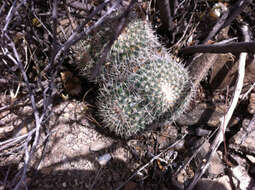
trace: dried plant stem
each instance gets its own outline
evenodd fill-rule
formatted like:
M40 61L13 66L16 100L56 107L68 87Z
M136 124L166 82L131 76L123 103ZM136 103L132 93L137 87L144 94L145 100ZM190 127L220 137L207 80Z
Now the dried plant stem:
M240 98L243 100L244 100L255 87L255 82L254 82L247 92Z
M214 44L210 45L206 44L192 46L181 49L180 52L184 54L203 53L233 53L248 52L252 52L254 53L255 46L255 42L232 42L234 43L220 44Z

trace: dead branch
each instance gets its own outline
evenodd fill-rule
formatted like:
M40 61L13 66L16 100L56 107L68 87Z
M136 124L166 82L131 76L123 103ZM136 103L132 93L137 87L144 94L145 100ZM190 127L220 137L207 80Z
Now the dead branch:
M165 0L161 1L163 0L158 1L160 0L157 1L157 5L159 8L160 14L160 18L164 26L166 26L166 28L170 31L172 31L174 27L173 19L172 17L173 13L172 11L174 10L173 5L174 7L174 3L171 3L172 7L172 9L170 9L170 4L169 0Z
M85 11L86 11L90 10L88 9L88 5L77 1L73 2L68 3L69 6L73 8Z
M180 53L184 54L203 53L232 53L249 52L254 53L255 51L255 42L234 42L236 43L221 44L203 45L189 46L191 47L184 48L180 50Z
M6 33L5 35L4 35L9 42L10 48L12 49L12 53L6 48L2 48L4 49L4 55L8 57L15 65L17 65L20 70L24 80L29 93L32 109L33 107L33 111L36 127L36 129L27 136L26 141L24 145L26 147L25 150L26 154L25 155L25 160L23 170L23 174L25 175L22 175L20 180L16 186L15 185L15 189L19 189L20 185L24 182L26 170L35 149L39 141L40 130L41 126L41 122L43 118L43 115L40 119L40 116L38 110L36 106L35 95L29 83L28 77L23 66L20 58L14 43ZM28 145L31 140L32 136L35 132L35 138L34 140L30 151L28 151ZM14 58L12 55L13 52L14 56Z
M52 100L56 93L55 82L56 77L63 62L66 54L70 47L83 38L95 29L99 27L116 8L120 3L123 0L118 0L113 3L112 7L91 26L85 30L81 32L81 31L86 24L104 7L103 5L105 5L111 1L107 0L103 4L98 6L96 10L90 14L86 20L80 25L79 25L73 33L64 44L60 47L56 53L51 59L52 61L45 67L44 71L46 72L51 71L50 74L49 86L44 91L44 108L45 108L44 112L47 113L49 109L52 105Z
M15 0L12 5L12 6L9 11L7 16L6 17L5 21L5 25L2 31L2 36L3 36L5 32L6 32L11 20L12 20L13 17L15 12L17 11L18 7L17 5L16 7L17 1L18 0ZM24 3L24 2L25 1L21 2Z
M52 16L53 24L52 28L53 30L53 43L51 51L52 53L51 59L51 63L49 64L53 65L55 54L56 56L57 48L57 40L58 42L57 37L57 1L55 0L53 2Z
M218 21L214 26L213 28L206 38L206 40L205 38L202 42L202 44L205 44L214 37L217 33L219 31L223 28L224 23L225 23L227 18L229 14L229 13L228 9L227 11L225 11Z
M252 0L238 0L233 6L230 11L230 13L223 26L221 27L223 28L231 24L232 21L242 12L244 8L252 2Z
M79 25L68 39L57 52L53 62L47 66L44 70L44 72L48 72L52 67L58 63L60 63L60 66L63 59L59 59L61 58L61 55L65 55L69 48L81 39L85 37L87 35L93 30L98 27L106 20L107 16L111 14L119 4L122 1L120 0L116 1L113 6L109 9L107 13L101 17L98 21L86 30L82 32L81 32L85 26L89 21L105 7L110 1L111 0L106 0L106 1L98 6L95 11L94 11L89 15L85 21L84 21Z

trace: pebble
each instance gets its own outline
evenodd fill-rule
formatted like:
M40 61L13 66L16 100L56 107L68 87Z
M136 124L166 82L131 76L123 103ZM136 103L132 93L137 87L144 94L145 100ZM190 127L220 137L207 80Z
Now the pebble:
M99 157L98 160L99 164L102 166L106 165L107 164L109 160L111 160L112 157L111 156L108 152L107 154L103 154L105 155Z
M231 169L234 177L236 179L238 179L238 181L233 180L236 185L238 185L238 186L241 190L245 190L249 188L248 187L251 181L251 178L248 174L246 168L240 165L238 165L238 166Z
M255 131L251 129L254 127L248 129L248 126L247 126L249 122L245 119L244 120L242 124L242 127L239 132L230 139L230 143L229 147L236 150L237 151L241 151L247 154L253 154L255 151Z
M246 155L246 156L249 160L250 161L254 164L255 162L255 157L251 155Z
M100 142L93 142L90 146L90 151L94 152L99 151L103 149L108 147L110 145L108 143L102 142L98 141Z

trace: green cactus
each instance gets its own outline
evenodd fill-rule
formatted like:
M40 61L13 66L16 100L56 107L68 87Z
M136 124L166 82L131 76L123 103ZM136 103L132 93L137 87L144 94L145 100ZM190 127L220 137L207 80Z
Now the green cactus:
M104 125L112 131L121 136L128 137L134 135L143 130L154 121L159 119L163 119L162 116L167 117L168 120L172 120L184 111L190 98L189 94L190 90L190 84L187 72L181 65L170 59L162 59L162 57L151 57L150 63L146 64L134 73L129 76L125 82L113 83L106 83L103 88L100 89L101 94L98 103L100 117L103 118Z
M166 50L158 41L148 22L149 21L135 20L130 22L126 28L115 42L112 47L100 76L96 80L100 85L98 103L98 112L104 126L115 132L116 134L126 138L139 133L155 121L162 120L173 120L185 110L191 98L191 86L187 70L180 64L173 60ZM106 27L101 32L97 33L94 40L88 39L84 40L85 45L78 47L84 49L86 54L81 56L79 63L80 68L82 68L82 75L89 77L91 69L96 62L100 59L100 55L107 42L111 37L112 30Z

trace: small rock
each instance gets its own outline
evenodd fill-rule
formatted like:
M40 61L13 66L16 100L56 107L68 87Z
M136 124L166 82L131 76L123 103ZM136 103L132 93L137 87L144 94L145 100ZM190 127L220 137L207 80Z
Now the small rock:
M211 132L209 130L203 129L199 127L195 129L195 134L198 136L205 136L209 134Z
M196 105L196 107L188 112L187 112L183 114L177 119L176 118L176 123L179 123L177 124L187 126L194 125L205 124L212 127L218 127L219 123L220 123L220 119L225 113L226 108L225 104L217 104L215 105L211 103L199 103L201 104ZM231 127L237 124L240 120L238 117L234 117L230 120L229 125L229 127Z
M250 94L249 99L248 112L251 114L255 114L255 89L253 89L253 90Z
M252 130L255 126L249 127L249 130L248 128L248 124L249 124L248 120L244 119L242 125L242 127L239 132L230 139L230 143L229 147L236 150L237 151L241 151L247 154L253 154L255 151L255 130Z
M90 145L90 151L97 152L95 151L99 151L108 147L109 145L109 144L105 142L102 142L98 141L100 142L95 142Z
M90 146L86 145L82 145L80 148L80 153L84 155L91 153L90 152Z
M225 166L218 154L214 154L213 159L212 157L211 163L208 168L208 171L209 175L213 176L211 177L219 176L219 175L224 173Z
M175 141L178 135L178 132L175 126L167 124L168 125L162 126L162 130L160 134L156 136L157 142L159 144L159 148L161 149L164 148Z
M178 183L183 184L185 181L185 176L186 172L183 170L177 175L177 179L176 177Z
M193 177L194 177L194 172L191 168L188 168L181 170L179 174L178 174L176 179L177 181L177 183L182 184Z
M218 151L217 153L213 155L211 162L208 167L207 173L208 171L209 176L214 177L216 177L221 174L224 173L225 166L221 159L219 155L221 152ZM202 147L199 152L197 156L196 156L194 160L198 167L210 149L210 145L211 145L207 140L202 146Z
M184 139L182 140L177 144L174 146L174 150L180 151L185 149L185 140Z
M103 154L105 155L99 157L98 160L99 164L102 166L106 165L111 158L112 158L110 154L108 152L107 154Z
M64 188L68 186L67 185L66 182L63 182L62 185Z
M250 161L254 164L255 162L255 157L251 155L246 155L246 156L249 160Z
M213 105L202 103L200 104L199 104L192 110L188 112L181 115L181 117L176 120L177 123L181 125L193 125L201 123L206 124L210 126L215 127L219 124L219 119L223 114L225 112L220 112L220 110L216 109Z
M255 166L253 163L249 168L249 174L254 180L255 178Z
M230 53L226 53L228 54L218 54L217 59L215 62L215 63L212 68L212 71L210 79L210 84L213 89L225 89L227 85L228 86L233 86L235 79L235 73L237 72L238 68L238 62L235 62L234 59L233 55Z
M234 177L233 180L237 187L238 187L242 190L244 190L248 189L249 185L251 181L251 177L248 175L247 171L244 166L239 165L233 168L231 168L232 172Z
M254 76L255 70L255 59L252 59L250 64L247 64L247 66L245 72L245 76L244 81L245 83L249 83L251 84L255 82L255 74ZM249 59L248 61L250 61Z
M8 125L4 126L1 126L1 124L0 125L1 127L0 128L0 138L5 138L9 132L10 133L12 130L13 132L14 126L6 126ZM26 134L25 132L24 134Z

